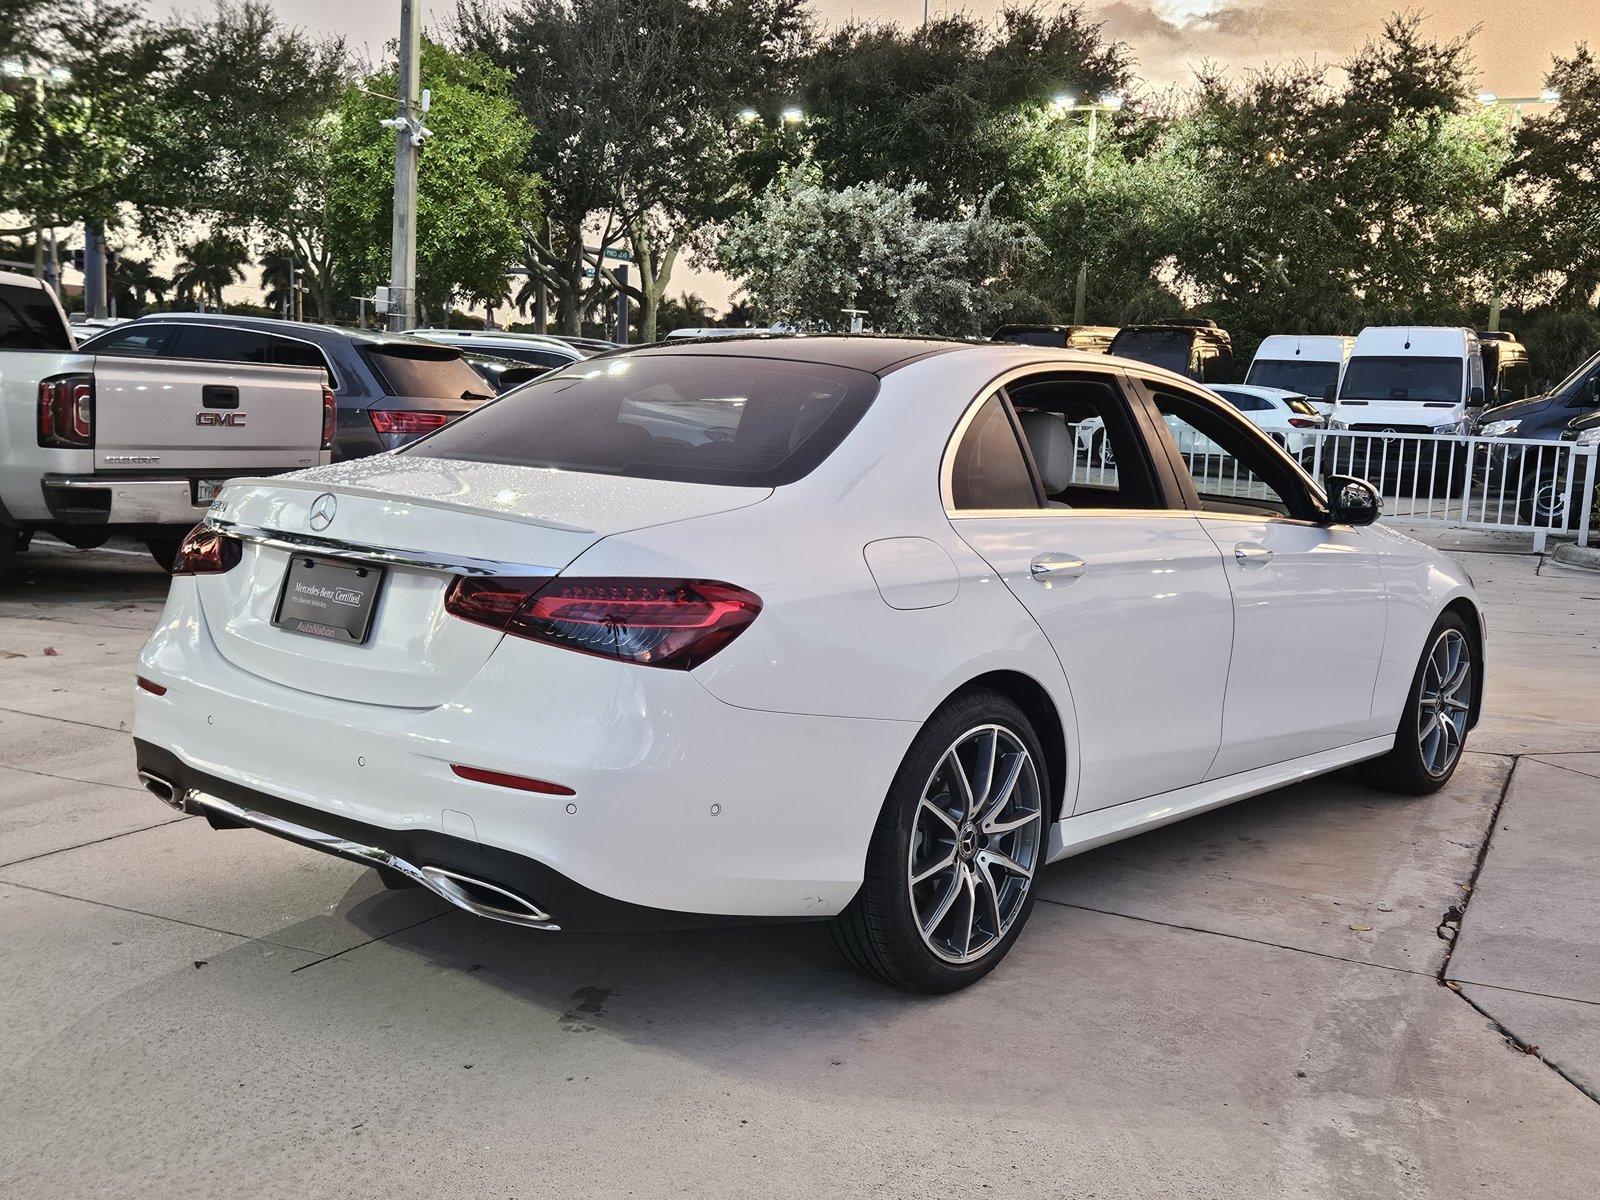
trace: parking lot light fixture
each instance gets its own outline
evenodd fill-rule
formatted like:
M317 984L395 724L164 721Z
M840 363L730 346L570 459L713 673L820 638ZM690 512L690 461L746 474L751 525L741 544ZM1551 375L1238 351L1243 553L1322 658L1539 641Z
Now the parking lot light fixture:
M72 73L67 67L56 66L49 69L48 74L50 80L55 83L62 84L69 82L72 78Z
M1100 97L1099 101L1099 105L1113 112L1121 110L1125 102L1124 97L1119 94L1105 94Z
M759 119L759 113L752 107L744 107L739 111L738 116L741 121L747 123L753 122Z
M1497 94L1491 91L1482 90L1476 93L1476 98L1479 103L1486 106L1492 105L1497 102L1498 98Z
M1066 111L1073 109L1075 106L1075 97L1068 93L1061 93L1053 96L1053 104L1056 109Z
M804 119L804 113L798 106L788 106L781 110L780 116L785 123L798 123Z
M19 77L23 75L26 69L24 64L20 59L11 58L0 62L0 72L11 77Z
M1552 105L1561 103L1562 96L1558 89L1550 88L1544 88L1539 95L1539 102Z

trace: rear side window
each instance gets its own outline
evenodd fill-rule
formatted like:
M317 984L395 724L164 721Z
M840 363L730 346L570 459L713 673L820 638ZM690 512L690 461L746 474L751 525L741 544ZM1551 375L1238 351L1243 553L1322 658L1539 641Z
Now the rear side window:
M43 287L9 284L0 284L0 349L60 351L71 350L72 346L69 329L53 299Z
M177 338L170 354L174 357L206 361L250 363L265 363L269 361L269 342L276 340L263 333L237 328L184 325L179 327Z
M999 396L991 396L980 408L968 426L954 456L951 483L951 498L957 510L1024 509L1040 507L1016 429Z
M765 487L794 482L825 460L868 408L878 388L875 376L847 368L746 357L670 353L594 360L546 375L413 444L402 454L682 481Z
M455 347L414 344L380 343L360 347L359 352L383 385L387 395L410 398L443 399L487 398L491 394L484 380Z
M319 348L311 344L292 338L272 336L268 342L269 362L280 365L310 367L328 370L327 360Z

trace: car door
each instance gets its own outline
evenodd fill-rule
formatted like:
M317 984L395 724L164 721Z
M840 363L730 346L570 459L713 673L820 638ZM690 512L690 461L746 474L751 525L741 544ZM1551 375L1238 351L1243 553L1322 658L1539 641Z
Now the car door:
M1167 447L1200 524L1220 550L1233 599L1234 626L1220 749L1209 776L1220 777L1354 743L1382 731L1372 730L1372 698L1386 631L1386 599L1379 558L1359 528L1326 525L1316 494L1292 462L1259 431L1212 397L1163 381L1145 381L1152 402L1174 436ZM1180 444L1202 438L1212 446L1208 455L1183 455Z
M946 466L946 504L956 531L989 565L1040 625L1065 672L1077 713L1079 781L1073 811L1081 813L1181 788L1202 781L1219 747L1234 614L1220 553L1194 513L1169 505L1170 472L1152 455L1148 414L1133 409L1119 372L1058 371L1016 375L970 410ZM1078 426L1099 421L1112 453L1093 461Z

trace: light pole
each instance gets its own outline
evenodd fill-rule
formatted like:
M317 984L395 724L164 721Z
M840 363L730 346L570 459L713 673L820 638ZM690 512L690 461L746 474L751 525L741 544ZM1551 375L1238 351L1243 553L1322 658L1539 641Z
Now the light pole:
M1505 109L1509 114L1510 126L1513 132L1521 119L1524 108L1529 105L1558 105L1561 100L1560 91L1547 87L1536 96L1502 97L1491 91L1478 91L1476 98L1483 107L1496 107ZM1492 332L1498 331L1503 300L1504 285L1503 272L1497 272L1494 292L1489 311L1488 330ZM1503 218L1509 211L1513 197L1511 179L1507 178L1503 185L1501 213Z
M397 91L395 116L379 122L394 131L396 147L388 324L391 331L414 327L416 319L416 234L417 176L419 152L430 132L420 121L429 108L427 94L420 92L420 28L416 0L401 0L401 25L397 59Z
M1054 97L1053 105L1057 111L1064 113L1088 112L1087 139L1084 172L1085 189L1092 180L1094 155L1097 138L1099 112L1118 112L1124 105L1124 98L1115 94L1107 94L1092 102L1080 103L1072 95L1063 93ZM1080 325L1084 322L1085 299L1087 276L1087 257L1080 262L1076 284L1072 324Z

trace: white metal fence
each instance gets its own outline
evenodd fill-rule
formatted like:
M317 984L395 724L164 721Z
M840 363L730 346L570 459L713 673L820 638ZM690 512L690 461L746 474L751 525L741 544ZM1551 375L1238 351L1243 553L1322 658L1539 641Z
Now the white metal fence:
M1288 449L1317 480L1332 473L1366 478L1381 493L1383 518L1403 523L1447 525L1531 534L1534 548L1542 551L1550 533L1575 534L1579 545L1588 545L1600 447L1544 440L1336 430L1305 430ZM1182 426L1173 431L1199 491L1220 496L1271 499L1271 488L1209 440ZM1072 473L1074 484L1116 487L1116 464L1096 424L1076 432L1077 454Z

